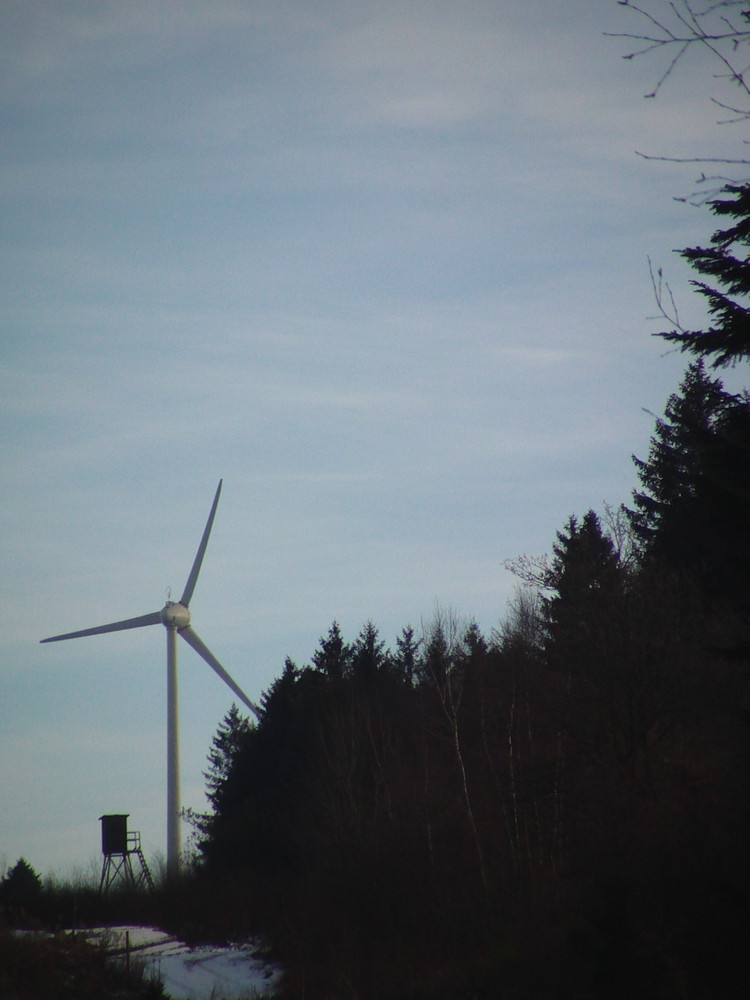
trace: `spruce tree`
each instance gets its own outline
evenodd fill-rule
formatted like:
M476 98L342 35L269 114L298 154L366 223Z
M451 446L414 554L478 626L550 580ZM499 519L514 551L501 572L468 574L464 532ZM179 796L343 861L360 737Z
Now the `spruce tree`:
M690 365L677 391L669 397L663 418L658 418L646 461L632 455L642 489L633 493L634 506L627 513L637 543L641 551L661 556L674 563L684 562L689 541L695 560L694 547L698 528L700 484L721 414L731 402L731 396L724 391L721 380L709 378L705 370L704 361L700 360Z
M601 628L601 613L616 596L621 584L621 567L613 543L603 530L598 515L590 509L579 523L575 516L570 517L563 531L557 533L557 540L553 548L554 558L547 576L546 585L552 591L551 596L543 598L543 613L550 639L557 642L569 640L574 635L578 641L588 630Z
M27 861L22 856L0 881L0 906L7 905L11 913L25 911L30 914L38 904L42 891L42 881L40 877Z
M413 627L409 625L403 628L400 636L396 637L396 653L393 660L397 673L411 685L418 671L419 653L422 640L416 639Z
M351 666L353 676L364 682L372 681L388 664L388 656L385 650L385 642L379 639L378 628L369 620L361 630L353 646L351 653Z
M206 796L215 810L219 805L222 791L238 755L245 744L252 727L250 720L240 714L237 704L233 703L223 719L212 741L212 745L208 755L208 768L204 775L206 782Z
M677 392L669 397L663 418L657 420L647 459L633 458L642 488L633 493L633 507L626 512L639 550L640 563L656 563L673 570L691 573L707 597L735 600L747 591L746 579L750 542L750 414L747 397L727 393L720 380L709 377L702 360L691 363Z
M665 340L679 344L682 349L702 358L710 358L713 368L732 366L741 361L750 361L750 309L746 301L750 293L750 184L726 186L722 191L730 197L715 200L709 203L713 213L723 219L731 220L732 224L726 228L717 230L711 238L712 246L687 248L680 253L700 275L717 279L719 288L703 280L695 280L691 283L707 301L712 324L707 330L691 331L679 328L660 334Z
M334 620L326 637L320 637L319 646L311 658L315 668L332 680L339 680L348 674L351 666L352 656L352 650L344 641L339 624L336 620Z

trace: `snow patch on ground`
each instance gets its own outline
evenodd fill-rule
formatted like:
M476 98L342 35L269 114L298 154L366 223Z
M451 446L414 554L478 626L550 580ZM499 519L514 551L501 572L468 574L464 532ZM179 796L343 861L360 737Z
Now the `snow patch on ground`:
M258 940L250 940L241 945L224 947L214 946L191 947L159 929L137 926L119 926L85 933L92 940L105 938L109 952L124 961L129 946L130 962L144 965L148 974L153 973L160 978L167 993L176 1000L241 1000L270 997L277 987L280 977L280 970L264 958L262 946Z

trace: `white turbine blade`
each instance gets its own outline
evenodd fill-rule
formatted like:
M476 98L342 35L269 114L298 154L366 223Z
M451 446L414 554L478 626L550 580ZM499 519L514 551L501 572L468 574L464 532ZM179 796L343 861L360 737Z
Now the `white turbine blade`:
M212 668L217 674L259 719L261 715L260 709L251 701L205 645L194 630L189 626L178 632L185 640Z
M40 640L44 643L118 631L148 626L162 623L161 611L157 611L145 615L104 625L54 636Z
M206 525L190 574L180 601L187 608L192 597L207 545L216 511L222 486L222 480L220 480L217 489Z

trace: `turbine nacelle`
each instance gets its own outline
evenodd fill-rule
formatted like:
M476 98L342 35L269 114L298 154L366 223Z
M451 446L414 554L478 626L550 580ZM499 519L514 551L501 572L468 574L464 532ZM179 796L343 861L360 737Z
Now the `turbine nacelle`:
M74 632L57 635L40 640L45 643L161 624L167 629L167 866L169 873L177 872L180 856L180 825L179 738L177 695L177 638L178 634L204 660L235 694L259 719L262 715L260 708L251 701L192 628L189 607L200 570L214 519L222 485L221 480L218 485L206 526L183 593L179 602L168 601L162 609L144 615Z
M161 620L165 627L175 629L179 631L189 626L191 621L190 609L180 602L167 601L160 613Z

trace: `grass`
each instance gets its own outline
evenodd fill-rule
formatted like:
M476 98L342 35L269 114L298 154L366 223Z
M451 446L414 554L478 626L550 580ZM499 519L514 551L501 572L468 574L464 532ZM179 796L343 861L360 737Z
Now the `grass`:
M121 964L108 960L105 948L91 945L68 934L51 935L32 932L19 933L8 930L0 930L0 996L5 1000L101 1000L106 997L116 997L120 1000L162 1000L166 996L159 981L144 974L143 970L133 965L128 974Z

